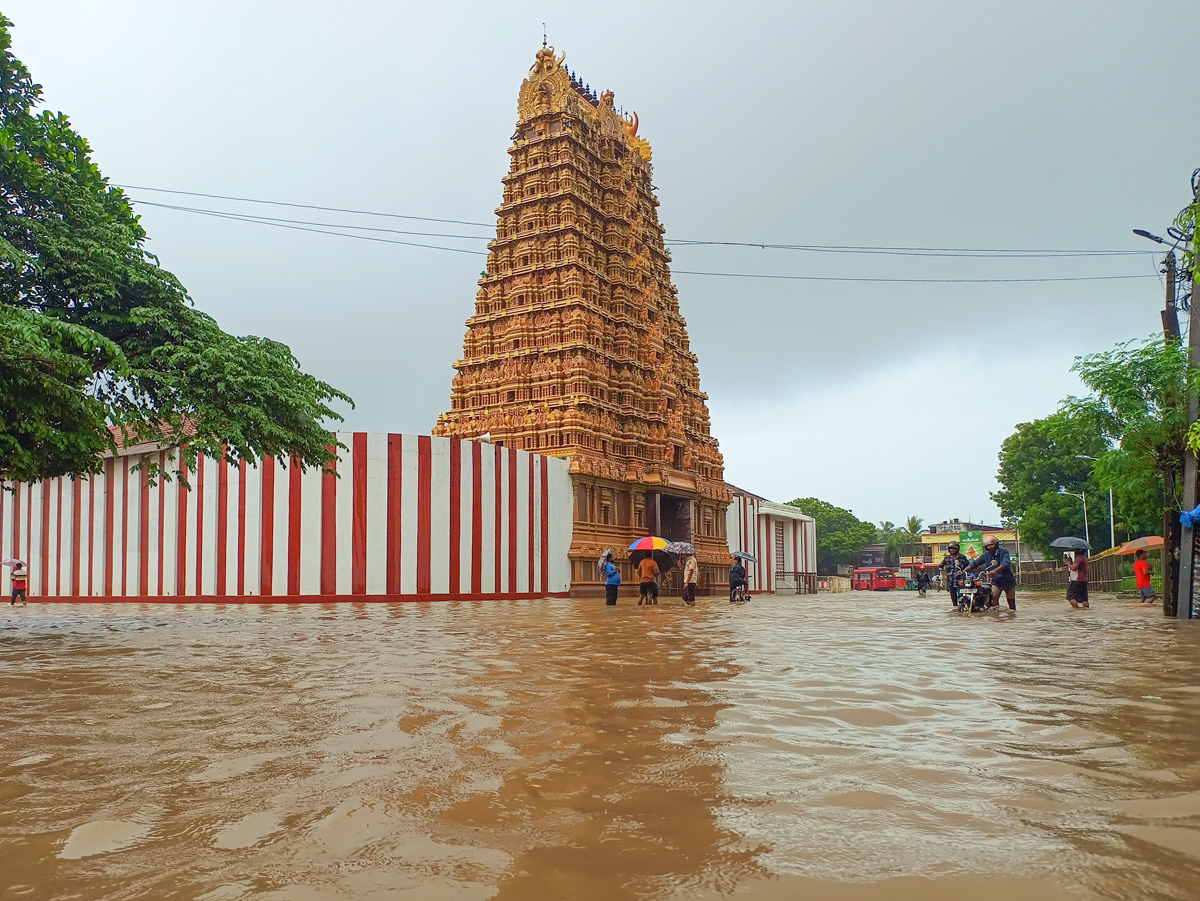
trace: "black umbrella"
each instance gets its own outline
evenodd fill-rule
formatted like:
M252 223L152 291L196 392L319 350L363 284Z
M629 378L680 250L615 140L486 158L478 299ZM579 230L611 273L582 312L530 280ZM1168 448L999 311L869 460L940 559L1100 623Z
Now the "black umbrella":
M675 561L671 554L664 550L639 550L631 551L629 559L631 564L636 567L645 557L652 556L658 565L660 573L665 573L675 565Z
M1050 547L1066 550L1086 550L1090 549L1089 543L1082 539L1071 536L1057 538L1050 543Z

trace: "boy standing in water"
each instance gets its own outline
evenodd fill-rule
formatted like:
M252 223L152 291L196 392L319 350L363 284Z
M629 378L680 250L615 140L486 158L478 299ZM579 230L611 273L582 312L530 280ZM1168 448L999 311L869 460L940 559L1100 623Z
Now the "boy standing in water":
M1074 609L1090 609L1088 594L1088 555L1086 549L1076 550L1072 560L1069 553L1063 553L1070 571L1066 598Z
M658 605L658 590L656 579L659 573L659 567L651 555L647 555L638 565L640 583L639 588L639 604Z
M18 561L14 567L12 575L12 590L10 606L15 606L19 594L21 600L21 606L27 606L27 586L28 572L24 562Z
M1134 566L1137 590L1142 604L1154 604L1157 600L1156 592L1151 581L1153 572L1144 549L1140 549L1136 551L1136 560Z

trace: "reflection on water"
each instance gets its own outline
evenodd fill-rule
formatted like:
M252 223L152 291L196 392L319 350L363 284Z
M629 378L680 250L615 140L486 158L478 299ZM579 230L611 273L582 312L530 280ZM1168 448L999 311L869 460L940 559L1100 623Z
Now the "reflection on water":
M0 892L15 898L444 899L778 898L1191 898L1200 894L1200 630L1118 600L1076 613L1059 601L1023 601L1019 617L961 617L944 612L944 597L856 594L648 608L584 601L326 606L30 605L0 619Z

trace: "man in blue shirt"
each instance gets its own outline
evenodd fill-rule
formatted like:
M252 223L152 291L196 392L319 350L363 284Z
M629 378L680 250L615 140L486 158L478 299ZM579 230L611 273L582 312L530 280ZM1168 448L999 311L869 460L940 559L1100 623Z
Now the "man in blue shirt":
M1016 608L1015 592L1016 581L1012 566L1011 555L1009 551L1001 547L995 535L990 535L984 542L984 554L974 563L973 570L982 570L992 583L990 608L998 608L1000 593L1004 591L1010 609L1015 612Z
M616 605L618 589L621 583L621 578L619 569L613 562L612 554L610 553L604 557L603 574L605 575L606 605Z

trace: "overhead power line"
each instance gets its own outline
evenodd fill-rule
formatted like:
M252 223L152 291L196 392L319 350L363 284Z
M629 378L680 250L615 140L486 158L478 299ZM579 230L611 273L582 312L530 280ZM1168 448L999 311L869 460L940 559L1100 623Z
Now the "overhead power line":
M920 247L723 241L702 239L674 238L666 242L673 247L698 246L717 246L832 253L841 253L931 256L943 255L973 257L1018 258L1026 256L1035 258L1065 256L1094 257L1155 255L1153 250L1104 250L1072 249ZM386 212L322 206L318 205L141 186L123 185L126 190L137 190L196 197L360 215L463 225L494 229L496 224ZM355 227L338 224L329 224L335 227ZM201 212L193 209L179 207L191 212ZM147 200L140 203L151 205Z
M672 239L667 242L671 247L688 246L718 246L833 253L872 254L961 258L1041 258L1102 257L1155 255L1154 251L1133 250L1125 251L1090 250L1000 249L895 247L860 245L813 245L718 241L683 239Z
M290 202L285 202L224 195L140 186L120 185L127 190L136 190L179 195L297 208L371 216L474 226L486 228L494 228L495 224L481 223L462 220L427 217L386 212L340 208Z
M671 274L730 278L814 281L896 283L1013 283L1068 282L1157 278L1157 274L1141 274L1098 276L1041 277L1025 278L909 278L788 275L695 271L672 269Z
M265 216L249 213L184 206L129 198L134 204L224 219L331 236L464 254L486 256L486 251L380 237L379 233L458 240L485 241L488 236L404 230L379 227ZM689 240L670 241L671 246L731 246L841 253L972 258L1045 259L1142 255L1143 251L1027 250L859 246L847 245L799 245ZM673 269L674 274L724 278L840 282L897 283L954 283L961 284L1071 282L1157 278L1157 274L1007 278L930 278L798 275L702 271ZM462 225L489 227L467 221L263 200L176 190L126 186L130 189L343 213Z

